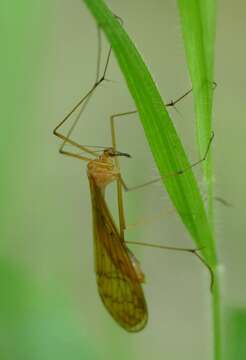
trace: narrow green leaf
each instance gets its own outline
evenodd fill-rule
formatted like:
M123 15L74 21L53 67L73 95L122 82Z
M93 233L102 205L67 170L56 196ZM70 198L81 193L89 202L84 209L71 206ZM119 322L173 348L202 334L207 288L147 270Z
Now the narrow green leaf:
M112 47L128 86L129 90L132 95L138 109L141 121L152 152L159 170L162 177L188 167L189 163L180 140L155 84L142 58L131 40L122 26L102 0L84 0L84 1L105 33ZM199 247L204 246L203 254L212 266L214 264L213 243L211 231L197 183L192 171L188 171L181 176L171 176L164 179L165 186L183 222Z
M239 360L246 359L246 308L229 308L226 312L226 343L225 360Z
M195 108L198 145L200 154L203 154L208 140L211 134L212 122L213 78L214 56L215 29L216 11L216 0L191 0L188 2L184 0L178 0L179 9L188 66L192 83ZM215 285L214 285L212 301L213 326L214 346L214 360L222 359L221 319L220 301L219 270L215 265L214 270ZM207 210L210 225L213 229L214 218L213 205L213 172L211 154L203 165L204 177L206 181L208 205ZM216 264L216 258L215 245L213 245L214 263Z
M196 117L197 136L200 155L204 154L209 138L211 135L213 88L214 49L215 38L216 0L191 0L188 2L185 0L178 0L179 9L185 47L188 66L192 83ZM211 155L203 165L204 175L207 186L208 208L208 213L210 224L213 225L213 183Z

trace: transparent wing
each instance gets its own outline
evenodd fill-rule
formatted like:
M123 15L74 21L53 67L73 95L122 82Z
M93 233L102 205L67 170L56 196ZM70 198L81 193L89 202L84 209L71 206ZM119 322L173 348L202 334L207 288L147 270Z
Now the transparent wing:
M121 239L103 198L101 194L94 193L93 210L94 230L95 252L95 268L97 279L98 290L101 298L105 306L116 322L126 330L132 332L137 332L144 328L147 322L148 316L147 307L139 276L135 269L131 255L125 244Z
M122 263L115 265L112 259L107 252L102 242L97 239L96 242L96 269L98 289L99 293L104 304L114 319L126 330L134 332L139 331L146 325L147 319L147 310L144 295L140 283L130 278L125 271L121 269L126 265ZM116 239L112 239L111 248L112 252L118 252L117 245L113 244ZM117 253L115 257L117 261Z

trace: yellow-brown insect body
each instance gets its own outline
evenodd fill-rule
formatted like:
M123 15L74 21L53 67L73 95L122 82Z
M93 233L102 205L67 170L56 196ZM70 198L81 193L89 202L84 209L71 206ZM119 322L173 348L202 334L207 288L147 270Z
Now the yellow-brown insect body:
M107 185L112 182L116 180L119 173L118 169L116 168L113 160L111 156L110 158L109 152L105 151L99 156L99 158L98 159L90 161L87 166L88 172L88 176L94 179L95 182L98 187L102 190L104 190Z
M144 280L144 275L136 258L127 247L124 240L117 227L108 208L104 198L105 187L110 183L118 179L119 172L113 161L110 151L106 150L95 160L91 160L88 164L88 175L91 191L95 253L95 269L97 277L98 291L105 306L117 323L128 331L133 332L139 331L146 325L148 316L147 308L141 284Z

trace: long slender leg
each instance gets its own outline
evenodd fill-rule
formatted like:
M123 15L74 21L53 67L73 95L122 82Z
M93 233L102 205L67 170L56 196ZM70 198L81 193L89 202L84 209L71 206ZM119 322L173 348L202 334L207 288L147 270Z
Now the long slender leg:
M212 132L211 136L208 143L207 148L203 157L197 161L193 163L189 166L185 168L178 170L175 172L167 174L166 176L160 177L157 178L144 183L136 186L130 187L127 186L121 175L119 177L121 183L125 191L131 191L139 189L149 185L151 185L158 182L162 180L166 180L168 178L181 175L185 173L187 171L193 168L201 163L206 160L206 159L208 155L211 144L214 137L214 133Z
M192 92L192 89L190 89L181 96L178 98L174 100L172 100L166 104L164 105L167 107L173 107L179 102L185 98L186 96ZM120 113L114 114L110 117L111 121L111 128L115 126L112 124L115 118L121 117L138 113L138 111L137 110L133 110L131 111ZM115 135L114 136L115 138Z
M136 114L139 111L135 110L130 111L116 114L113 114L110 118L111 131L113 148L116 149L116 138L114 122L116 118L118 118L130 115ZM175 100L172 100L168 103L164 105L168 107L173 107L179 102L192 92L192 89L191 89L187 91L181 96ZM126 191L129 191L129 189L126 185L122 178L121 179L120 181L123 187ZM115 161L117 165L118 169L119 167L119 162L117 158L116 157ZM159 180L160 179L156 180L159 181Z
M99 77L100 70L101 54L101 32L98 26L98 55L97 62L96 77L95 82L91 89L87 93L86 95L82 97L79 101L72 109L56 127L53 131L53 134L63 140L63 141L59 149L59 152L65 155L72 156L76 158L81 158L81 156L77 154L71 153L73 152L64 151L64 147L67 143L76 147L80 150L89 154L96 156L95 152L87 147L79 144L70 138L71 134L76 126L80 117L86 106L91 97L98 86L105 80L106 73L108 66L111 53L111 47L109 49L103 73L101 77ZM71 116L81 105L81 108L78 114L75 118L69 130L66 135L65 135L58 131L71 117Z
M126 243L134 245L138 245L148 247L157 248L165 250L178 251L183 252L187 252L195 255L202 263L208 270L210 275L210 288L211 292L213 291L214 279L214 274L212 269L210 266L198 252L199 251L203 248L192 249L194 248L182 248L169 246L165 246L157 244L152 244L141 242L130 241L126 241Z
M167 107L175 107L176 104L182 100L194 90L191 88L182 95L176 99L174 100L172 100L168 103L164 105ZM217 83L213 81L212 84L212 90L215 90L216 86L217 88Z
M127 189L129 190L126 185L121 176L119 174L119 178L117 182L117 187L118 207L119 215L120 233L123 238L124 234L124 230L126 229L125 217L124 214L123 202L122 187L122 185L125 190ZM137 109L132 111L126 112L113 115L110 118L111 132L112 142L112 146L115 151L116 149L116 136L115 132L114 119L117 117L125 116L127 115L131 115L137 113ZM171 103L166 104L166 106L174 106L192 91L192 89L188 91L183 95L174 101L169 102ZM115 164L120 174L120 170L119 161L117 157L115 157Z
M122 186L126 191L135 190L154 183L163 179L163 177L158 178L137 186L131 188L127 187L120 173L119 163L118 159L114 159L119 172L119 178L117 182L118 199L119 213L120 231L123 237L124 231L126 228L123 207L122 190ZM214 276L213 271L209 264L198 254L199 249L183 248L173 247L147 243L139 242L131 242L127 241L127 243L162 249L179 251L192 253L198 258L209 271L210 275L210 290L213 291ZM197 165L206 159L214 136L213 132L208 144L206 151L203 158L192 164L188 167L171 174L168 174L164 179L168 177L180 175ZM116 138L114 122L115 118L133 114L137 111L130 111L128 112L112 115L110 118L111 129L112 139L112 144L115 151L116 148Z
M193 89L191 88L182 95L176 99L174 100L172 100L166 104L164 105L167 107L175 107L175 105L181 101L188 95L191 93Z
M139 185L131 187L127 186L124 180L121 175L120 173L119 176L119 181L125 191L131 191L139 189L166 179L170 177L181 175L187 171L198 165L204 161L205 161L208 155L211 144L214 137L214 133L212 132L210 139L208 143L207 148L203 157L186 168L182 169L179 170L173 173L167 174L167 175L163 177L159 177L155 179L151 180ZM135 110L134 111L130 111L122 113L115 114L110 117L111 128L113 145L116 149L116 139L114 122L116 118L123 117L134 114L138 111ZM185 96L178 98L178 102L180 100ZM119 169L119 163L117 158L117 165ZM173 101L172 103L177 103L177 101ZM187 95L190 91L186 93Z
M198 252L199 251L203 249L201 248L184 248L172 246L168 246L159 244L148 243L136 241L126 241L126 243L134 245L138 245L148 247L165 250L177 251L181 252L185 252L193 254L197 257L208 270L210 275L210 288L211 292L213 290L214 278L214 274L212 269L210 266L202 257ZM143 221L144 224L152 222L150 219ZM133 227L139 225L137 224L132 224ZM127 225L126 229L130 228L131 226Z
M67 154L66 153L63 149L66 143L67 143L76 147L82 151L86 152L94 156L94 152L86 147L83 147L85 146L79 144L73 140L69 138L70 134L68 133L65 135L59 132L58 131L58 130L70 117L78 107L82 104L83 104L82 110L83 109L84 111L85 106L87 103L90 97L93 93L95 89L94 85L89 92L81 99L65 117L56 127L53 131L53 134L63 140L63 141L59 149L59 152L63 154ZM76 117L76 118L70 129L74 128L79 118L80 117Z
M118 205L119 221L120 231L120 235L123 240L124 237L124 231L126 228L125 220L123 203L122 184L120 178L120 176L117 180L117 191ZM113 124L112 118L110 118L111 132L112 142L112 146L115 151L116 149L116 140L114 122ZM117 157L114 158L114 159L116 167L118 169L119 175L120 173L120 169L119 162Z
M119 174L117 182L117 192L118 200L119 214L120 232L122 236L126 227L124 213L123 205L122 186L125 191L131 191L139 189L155 183L168 177L180 175L193 167L197 165L206 159L211 143L214 135L212 134L211 138L209 142L207 150L203 158L187 167L186 169L183 169L171 174L169 174L163 178L164 177L160 177L136 186L132 187L127 186L120 173L119 159L116 156L115 160L115 164L119 171ZM110 121L112 141L112 145L115 151L116 149L116 138L114 122L116 118L134 114L138 111L135 110L126 112L115 114L110 117ZM192 91L190 90L185 94L176 100L171 102L170 104L175 104L182 99Z

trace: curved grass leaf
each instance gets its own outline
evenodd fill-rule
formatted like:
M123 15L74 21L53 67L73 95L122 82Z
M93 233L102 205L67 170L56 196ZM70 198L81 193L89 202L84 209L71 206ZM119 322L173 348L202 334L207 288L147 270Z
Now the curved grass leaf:
M185 0L177 0L179 9L188 66L192 83L196 117L197 136L200 155L204 154L211 132L212 112L213 88L214 51L216 15L216 0L191 0L188 2ZM207 161L203 163L204 176L207 185L208 213L209 220L211 225L213 224L213 181L211 156L209 156Z
M246 308L238 308L232 307L226 309L226 339L225 360L240 360L246 358Z
M195 107L198 145L200 154L202 154L205 148L211 132L212 114L213 87L212 86L213 82L214 52L216 13L216 0L191 0L188 2L184 0L178 0L181 21L187 61L192 82L193 92ZM220 288L219 284L220 276L218 267L214 266L214 270L215 284L213 290L212 304L213 324L214 350L214 359L218 360L222 359L221 321ZM208 216L211 228L213 225L213 173L211 157L210 155L207 161L203 164L204 176L207 186L208 212ZM214 257L214 265L217 261L216 258L215 247L212 252Z

